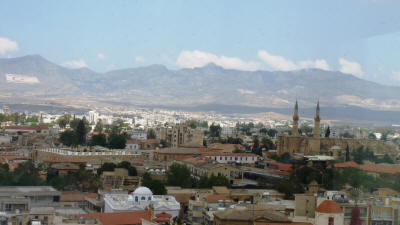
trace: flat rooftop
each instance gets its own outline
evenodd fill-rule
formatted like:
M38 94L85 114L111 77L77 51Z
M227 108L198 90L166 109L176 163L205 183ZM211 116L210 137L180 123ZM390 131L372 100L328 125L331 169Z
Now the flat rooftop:
M30 196L35 195L61 195L61 192L57 191L57 190L50 186L2 186L4 187L0 187L0 196L20 195Z

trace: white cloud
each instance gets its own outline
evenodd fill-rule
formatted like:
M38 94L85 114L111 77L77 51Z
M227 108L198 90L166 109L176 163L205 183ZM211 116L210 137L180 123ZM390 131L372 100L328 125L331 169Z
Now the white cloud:
M237 89L237 91L241 94L246 95L250 95L255 94L255 92L250 90L244 89Z
M340 58L339 61L340 66L341 64L341 69L339 70L343 73L350 74L360 77L365 73L362 70L361 66L359 63L346 60L344 58Z
M326 60L322 59L311 60L307 60L296 62L286 59L284 57L276 55L273 55L264 50L260 50L259 52L258 50L258 57L270 67L275 70L285 71L300 70L300 69L315 68L325 70L330 70L330 68Z
M97 58L101 60L104 60L105 59L105 55L102 53L98 53Z
M62 63L63 66L74 69L80 68L87 67L87 65L85 61L81 59L79 60L73 60Z
M145 61L145 58L142 56L136 56L135 59L136 62L141 63Z
M248 71L254 71L262 68L258 63L249 61L249 62L244 61L239 58L234 57L218 56L211 53L204 52L196 50L193 51L182 51L178 57L176 62L178 66L185 68L191 68L202 67L210 63L213 63L224 68L229 69L234 69Z
M17 51L19 49L18 44L14 41L12 41L6 38L2 37L0 37L0 55L2 55L6 53L6 52L13 51Z

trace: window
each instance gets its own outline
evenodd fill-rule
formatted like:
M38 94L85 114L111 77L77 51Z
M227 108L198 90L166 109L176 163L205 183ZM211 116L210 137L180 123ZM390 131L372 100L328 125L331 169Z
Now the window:
M138 196L135 196L135 201L138 202Z
M141 200L145 200L146 199L143 195L141 198Z
M12 209L12 205L10 204L5 204L5 211L11 211Z
M151 199L151 197L148 197L149 202Z
M334 218L333 217L329 217L328 224L329 225L334 225Z

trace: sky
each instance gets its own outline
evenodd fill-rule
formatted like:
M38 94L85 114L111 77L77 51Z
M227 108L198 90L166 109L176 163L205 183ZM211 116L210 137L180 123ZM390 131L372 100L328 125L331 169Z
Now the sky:
M400 86L400 0L342 0L328 1L314 0L245 1L225 0L178 1L172 0L154 1L150 0L136 1L69 0L61 1L44 0L40 1L27 1L12 0L0 2L0 58L8 58L34 54L38 54L57 64L72 68L88 67L98 72L157 64L162 64L172 69L201 67L209 63L214 63L225 68L244 70L281 70L285 71L314 68L344 72L365 79L385 84Z

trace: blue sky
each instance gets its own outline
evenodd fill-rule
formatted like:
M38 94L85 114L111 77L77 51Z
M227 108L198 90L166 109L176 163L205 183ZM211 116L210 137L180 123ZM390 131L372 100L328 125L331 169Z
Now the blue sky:
M252 1L204 1L150 1L101 1L97 0L73 1L16 1L0 1L0 57L13 57L31 54L38 54L58 64L71 67L85 66L100 72L115 69L142 66L153 64L163 64L170 68L195 67L213 62L223 67L246 70L294 70L306 68L317 68L329 70L339 70L370 80L393 85L400 85L400 1L383 0L311 1L306 0Z

